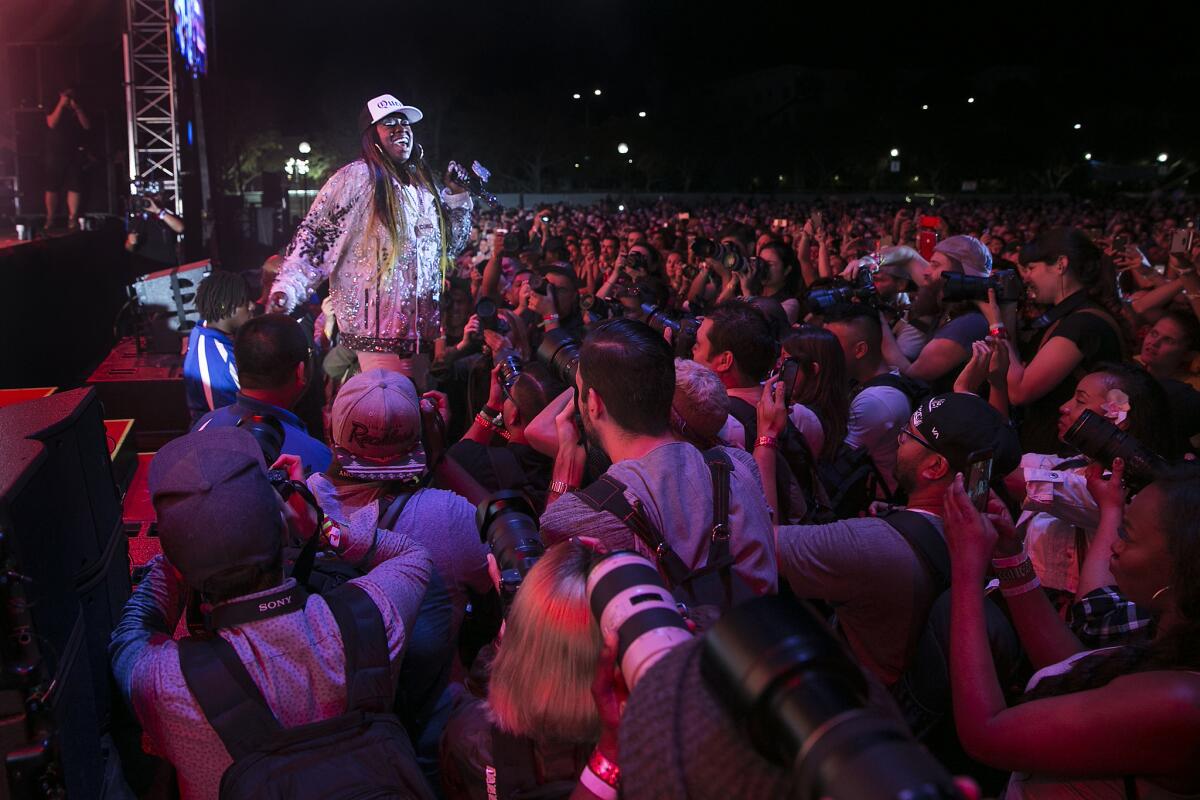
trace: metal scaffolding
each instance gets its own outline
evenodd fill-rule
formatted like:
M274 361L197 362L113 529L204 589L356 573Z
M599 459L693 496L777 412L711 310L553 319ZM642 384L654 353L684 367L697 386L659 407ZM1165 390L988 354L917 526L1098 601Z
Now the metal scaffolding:
M165 207L172 208L178 216L183 214L182 199L178 183L181 173L179 133L177 123L176 77L174 65L170 7L170 0L126 0L126 31L123 37L130 183L144 183L157 182L161 188Z

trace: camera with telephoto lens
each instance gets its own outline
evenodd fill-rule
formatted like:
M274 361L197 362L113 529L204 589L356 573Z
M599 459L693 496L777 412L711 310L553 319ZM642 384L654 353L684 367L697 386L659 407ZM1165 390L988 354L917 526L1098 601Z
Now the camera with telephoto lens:
M580 344L566 329L558 328L546 332L537 351L537 358L548 367L557 380L569 387L574 387L580 356Z
M546 551L540 536L537 513L528 497L521 491L505 490L492 495L478 506L476 520L481 542L487 544L496 561L500 576L500 597L506 614L516 593L529 571Z
M642 302L641 309L643 318L647 325L657 332L662 334L666 328L672 331L672 343L679 358L690 358L695 344L700 321L694 317L683 317L677 320L669 316L659 307L651 303Z
M740 251L737 247L716 242L706 238L696 238L692 244L692 253L698 259L713 259L721 262L732 271L741 271L731 266L745 260Z
M961 798L951 775L911 737L903 723L868 706L869 689L865 676L843 645L811 606L785 596L769 596L752 599L728 611L706 634L701 648L700 671L705 683L764 758L793 771L796 798Z
M529 274L527 282L531 290L537 293L544 293L547 282L545 276L539 273L534 272Z
M645 672L676 646L692 637L676 602L655 566L643 556L631 551L617 551L607 555L591 568L587 582L587 593L589 605L603 633L613 632L617 634L617 660L628 688L632 691Z
M822 314L834 306L856 301L873 305L878 304L878 295L871 271L867 269L860 269L857 273L854 281L830 288L813 290L808 293L806 300L808 311L814 314Z
M944 302L977 301L986 302L988 298L988 290L995 289L997 303L1010 303L1019 301L1023 290L1023 283L1015 270L996 270L989 277L974 276L956 272L943 272L943 281L942 298Z
M613 304L607 300L593 295L586 295L580 298L579 303L581 310L588 313L595 319L607 319L614 315L616 311Z
M1115 458L1122 458L1125 464L1123 480L1128 489L1135 493L1151 483L1169 467L1167 460L1144 446L1135 438L1119 428L1108 419L1090 410L1085 410L1063 436L1063 440L1084 455L1110 469Z
M649 263L645 254L639 251L630 251L624 258L623 266L627 272L636 272L645 273L649 268Z

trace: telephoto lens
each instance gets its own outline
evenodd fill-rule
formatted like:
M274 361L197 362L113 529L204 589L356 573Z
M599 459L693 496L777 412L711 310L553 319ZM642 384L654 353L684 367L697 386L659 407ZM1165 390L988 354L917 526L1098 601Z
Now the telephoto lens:
M522 372L522 363L516 352L507 350L496 355L496 361L500 371L500 379L506 393L510 394L513 386Z
M575 376L578 366L580 355L579 344L566 329L558 328L545 333L536 355L551 371L558 380L570 387L575 386Z
M592 568L586 584L589 604L604 634L615 631L618 637L617 658L626 684L631 692L643 674L673 648L692 637L673 597L656 568L643 555L630 551L617 551L605 557Z
M720 698L732 718L741 722L756 750L768 760L793 769L799 798L849 800L884 798L919 800L960 797L951 775L913 740L901 722L867 706L868 688L863 673L834 634L811 607L787 596L767 596L748 601L727 612L705 636L700 661L701 674L715 696Z
M1122 458L1125 463L1123 480L1128 489L1135 493L1151 483L1169 467L1167 460L1144 446L1135 438L1115 425L1109 420L1090 410L1085 410L1063 436L1064 441L1086 456L1110 469L1115 458Z
M500 573L500 592L503 608L507 611L524 578L546 550L539 534L537 513L527 496L520 491L504 490L492 495L478 506L476 520L481 542L488 544L495 559Z
M670 328L674 334L678 334L680 330L680 323L666 315L662 310L653 304L649 303L642 303L641 308L642 314L646 324L658 333L663 333L664 329Z
M979 301L986 301L991 284L988 278L968 275L956 272L946 272L943 276L942 298L944 302Z

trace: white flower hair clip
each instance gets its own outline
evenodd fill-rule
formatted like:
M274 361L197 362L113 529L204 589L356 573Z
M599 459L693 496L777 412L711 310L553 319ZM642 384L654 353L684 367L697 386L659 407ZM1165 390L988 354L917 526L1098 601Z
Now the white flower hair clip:
M1105 401L1101 406L1104 416L1118 426L1122 424L1126 419L1131 407L1129 397L1124 391L1115 388L1109 390L1106 395Z

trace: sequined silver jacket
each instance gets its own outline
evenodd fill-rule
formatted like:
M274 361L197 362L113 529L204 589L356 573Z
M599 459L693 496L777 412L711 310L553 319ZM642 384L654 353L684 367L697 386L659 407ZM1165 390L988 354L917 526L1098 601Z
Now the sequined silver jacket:
M440 335L441 258L442 234L438 211L439 199L423 187L393 185L394 190L403 194L405 228L401 253L390 259L391 237L372 217L372 184L366 163L360 159L343 167L325 183L284 254L284 262L271 291L285 294L289 311L328 278L342 344L356 351L394 352L404 356L432 350L432 342ZM472 203L469 193L451 194L443 188L440 199L450 259L464 248L470 231ZM392 262L389 269L379 269L380 254Z

